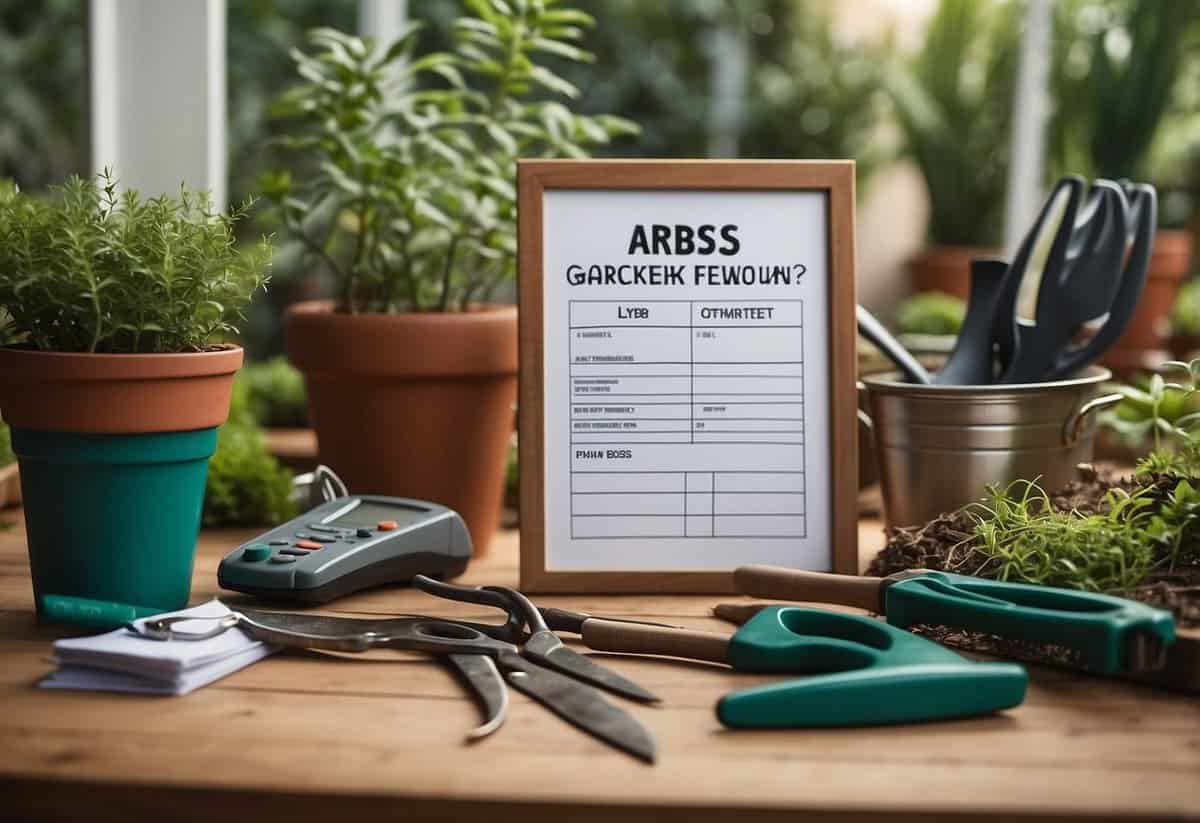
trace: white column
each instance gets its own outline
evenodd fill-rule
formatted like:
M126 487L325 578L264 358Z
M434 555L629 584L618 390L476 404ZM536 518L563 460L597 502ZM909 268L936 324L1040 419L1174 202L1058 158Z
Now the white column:
M1049 112L1049 100L1047 85L1051 54L1051 6L1049 0L1028 0L1021 43L1015 92L1005 216L1005 250L1011 257L1023 235L1036 216L1044 192L1043 167L1045 128Z
M361 36L374 38L377 43L388 45L394 40L407 19L407 0L359 0L359 32Z
M193 188L212 191L215 204L223 208L227 194L226 142L226 0L89 0L91 160L94 171L111 165L125 187L134 188L148 196L177 192L181 181Z
M716 158L731 158L739 156L739 135L744 115L744 101L747 90L746 85L750 64L749 47L745 32L728 22L714 29L709 60L709 86L711 98L708 120L708 156Z

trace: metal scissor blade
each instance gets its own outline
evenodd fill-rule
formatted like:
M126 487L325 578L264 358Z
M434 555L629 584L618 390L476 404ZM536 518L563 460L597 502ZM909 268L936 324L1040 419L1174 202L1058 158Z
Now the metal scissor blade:
M638 720L620 708L609 703L593 688L556 672L537 665L512 652L503 652L497 661L510 685L543 705L576 727L617 748L649 762L654 762L656 755L656 745L651 735Z
M521 651L525 657L569 676L636 701L649 703L658 702L660 698L632 681L565 646L557 636L550 632L537 632L529 638Z
M271 612L248 608L234 609L256 623L285 630L318 635L344 635L369 632L385 635L400 626L411 624L415 618L409 617L387 618L380 619L339 617L303 612Z
M508 690L500 673L491 657L487 655L473 654L449 654L444 657L449 666L455 670L470 687L484 713L485 721L467 734L467 740L480 740L500 728L506 717L509 703Z

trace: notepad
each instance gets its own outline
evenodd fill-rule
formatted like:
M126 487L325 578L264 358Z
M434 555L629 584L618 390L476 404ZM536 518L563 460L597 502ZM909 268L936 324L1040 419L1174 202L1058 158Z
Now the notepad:
M272 654L277 648L253 639L236 627L204 640L152 640L125 628L90 637L62 639L54 643L54 660L60 667L38 683L41 688L109 691L161 695L183 695L226 676ZM175 615L206 618L227 616L231 611L216 599L205 604L160 616ZM198 620L175 624L175 632L204 632L214 627L211 620Z

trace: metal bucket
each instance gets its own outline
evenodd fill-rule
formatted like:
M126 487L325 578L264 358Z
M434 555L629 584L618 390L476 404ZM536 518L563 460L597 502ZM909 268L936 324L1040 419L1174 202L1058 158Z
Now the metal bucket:
M869 417L864 422L871 426L888 526L918 525L983 497L988 485L1035 478L1047 489L1058 488L1076 477L1076 464L1092 460L1096 426L1094 412L1120 401L1120 394L1100 395L1100 385L1111 378L1110 371L1093 365L1074 378L1054 382L987 386L930 386L902 382L896 372L864 377L859 385L866 392Z

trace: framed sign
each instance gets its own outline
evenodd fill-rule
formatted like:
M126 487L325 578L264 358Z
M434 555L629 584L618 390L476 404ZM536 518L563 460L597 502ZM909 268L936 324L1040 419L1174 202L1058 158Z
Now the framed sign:
M533 592L731 592L731 569L749 562L856 573L857 424L855 383L854 166L851 161L726 161L532 160L519 163L520 432L521 586Z

